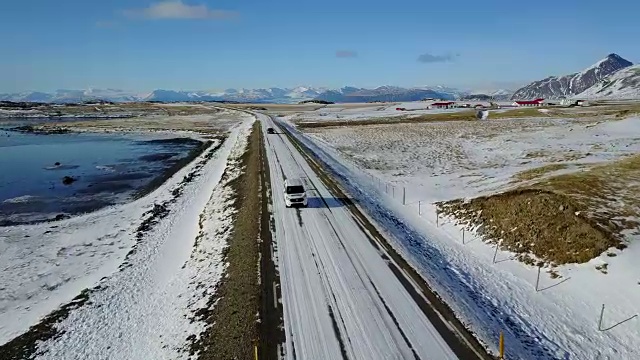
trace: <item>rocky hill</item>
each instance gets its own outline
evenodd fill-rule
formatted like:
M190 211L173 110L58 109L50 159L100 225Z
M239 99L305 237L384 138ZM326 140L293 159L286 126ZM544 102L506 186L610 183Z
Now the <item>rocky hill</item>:
M603 79L582 93L580 93L577 97L588 99L636 99L640 98L640 65L635 65L623 69Z
M629 61L624 59L616 54L611 54L595 64L580 72L559 77L555 76L549 77L545 79L533 82L526 86L518 90L513 94L512 99L517 100L539 98L559 98L568 97L579 94L598 83L606 77L634 64Z

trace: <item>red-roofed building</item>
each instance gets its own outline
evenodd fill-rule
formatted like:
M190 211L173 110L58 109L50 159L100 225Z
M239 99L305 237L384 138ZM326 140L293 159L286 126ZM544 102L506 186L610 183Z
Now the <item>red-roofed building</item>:
M455 102L434 102L436 103L432 103L429 107L431 109L445 109L454 108L455 106Z
M539 99L541 98L529 101L515 101L512 105L514 106L523 107L542 106L544 101L544 99Z

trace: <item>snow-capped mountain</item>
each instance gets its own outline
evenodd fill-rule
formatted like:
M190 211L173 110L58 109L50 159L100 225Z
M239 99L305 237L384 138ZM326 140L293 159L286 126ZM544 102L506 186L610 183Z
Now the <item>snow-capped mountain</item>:
M588 89L578 95L579 98L592 99L636 99L640 98L640 65L634 65L618 71L613 74L606 77Z
M544 98L561 98L580 94L606 77L616 72L633 64L616 54L611 54L581 72L559 77L553 76L542 80L536 81L518 90L513 94L512 99L516 100L521 99Z
M322 88L300 87L290 89L288 88L274 88L250 89L227 89L221 92L193 91L155 90L141 100L148 101L162 101L166 102L187 101L225 101L248 102L294 103L299 101L312 99L325 90Z
M117 102L138 101L142 96L115 89L94 89L90 88L85 90L77 90L59 89L52 93L36 92L31 92L7 94L0 94L0 101L32 102L55 103L77 103L90 100L103 100Z
M430 89L418 88L404 88L392 86L382 86L374 89L370 89L350 87L345 87L335 90L329 90L320 94L315 98L318 100L329 101L339 103L372 102L419 101L428 98L434 98L452 100L456 99L456 95L448 92L441 92Z
M346 86L339 89L331 90L323 88L301 86L293 88L288 88L228 89L221 91L184 91L164 89L158 89L146 94L136 94L114 89L60 90L50 93L37 92L10 94L0 94L0 101L48 102L53 103L78 103L91 100L102 100L116 102L145 101L172 102L207 101L225 101L267 103L297 103L301 101L314 99L338 102L400 101L412 101L427 98L454 99L460 97L460 92L451 88L435 87L404 88L392 86L383 86L372 89L361 88Z
M477 90L471 91L465 94L461 95L460 100L479 101L502 101L509 100L514 92L506 89L499 89L497 90Z

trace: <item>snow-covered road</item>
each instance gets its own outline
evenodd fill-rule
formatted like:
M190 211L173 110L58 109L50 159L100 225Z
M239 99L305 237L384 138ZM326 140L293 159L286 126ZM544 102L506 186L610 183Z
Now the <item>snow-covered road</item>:
M277 133L264 135L271 176L275 225L275 237L277 244L286 337L286 359L405 359L409 358L428 359L456 359L457 357L389 266L389 259L375 247L370 236L340 199L335 198L299 152L268 116L259 115L263 128L273 127ZM309 208L297 209L286 208L283 196L284 178L300 177L308 184Z

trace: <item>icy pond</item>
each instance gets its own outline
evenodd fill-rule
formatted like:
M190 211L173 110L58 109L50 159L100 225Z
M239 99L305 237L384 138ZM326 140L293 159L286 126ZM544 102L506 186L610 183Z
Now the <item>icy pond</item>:
M95 210L102 207L128 201L157 184L157 178L175 170L181 160L186 158L191 151L199 147L201 143L190 139L171 139L136 135L92 134L62 134L40 135L10 131L0 127L0 226L40 221L64 217Z

